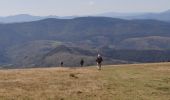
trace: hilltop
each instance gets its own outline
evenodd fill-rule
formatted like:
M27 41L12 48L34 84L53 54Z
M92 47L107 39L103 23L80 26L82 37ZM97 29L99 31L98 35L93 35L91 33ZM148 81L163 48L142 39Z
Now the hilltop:
M45 68L23 69L0 70L0 99L7 100L41 100L99 100L156 100L168 100L170 97L170 63L156 63L152 64L140 64L118 65L114 65L106 66L99 72L95 67L77 68Z

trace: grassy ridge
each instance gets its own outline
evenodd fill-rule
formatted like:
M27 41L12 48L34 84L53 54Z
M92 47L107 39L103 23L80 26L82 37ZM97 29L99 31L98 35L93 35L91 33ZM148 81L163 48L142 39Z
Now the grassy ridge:
M0 99L5 100L170 100L170 85L170 63L157 63L153 64L146 64L122 65L106 66L99 72L95 67L83 68L64 68L34 69L28 69L6 70L0 70Z

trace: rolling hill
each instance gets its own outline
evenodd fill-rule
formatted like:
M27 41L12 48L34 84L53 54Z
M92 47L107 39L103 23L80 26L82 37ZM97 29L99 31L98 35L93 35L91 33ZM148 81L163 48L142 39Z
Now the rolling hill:
M76 68L54 68L20 69L4 70L0 70L0 99L7 100L35 100L39 99L44 100L50 99L51 100L92 100L113 100L113 98L117 100L168 100L170 97L170 83L169 85L170 79L170 63L155 63L153 64L143 64L121 65L116 65L104 66L101 71L98 71L96 67Z
M10 59L10 60L13 65L11 66L6 66L3 68L27 68L40 66L43 67L47 67L60 66L60 62L63 61L65 67L80 66L80 60L83 59L85 60L85 65L87 66L96 64L95 62L97 51L93 49L86 48L86 49L81 47L73 46L73 44L69 43L64 43L56 41L46 41L43 40L39 41L35 41L26 43L21 45L13 46L8 49L7 54ZM104 64L108 64L115 63L113 64L126 63L130 63L130 61L118 60L110 58L104 57L106 60Z
M110 45L117 46L115 45L125 39L139 37L137 38L144 37L153 36L168 37L170 36L169 31L170 23L163 22L154 20L134 20L132 21L117 19L102 17L85 17L83 18L79 18L63 20L59 19L48 19L39 21L23 23L13 24L0 24L0 43L1 47L10 46L16 44L37 40L55 40L63 42L84 43L94 45L106 45L104 44Z
M0 54L2 55L0 58L0 64L5 66L9 64L13 66L26 67L48 66L50 67L57 66L61 60L68 61L70 58L72 63L65 62L66 66L78 66L79 60L81 58L88 58L87 61L88 63L85 65L91 65L95 64L95 58L97 53L101 53L106 59L106 64L130 63L153 62L169 61L170 60L168 56L170 48L169 44L170 38L170 23L161 21L153 20L126 20L104 17L79 17L81 18L67 19L58 19L52 18L38 21L19 23L4 24L0 24ZM156 51L156 56L152 53ZM148 53L150 58L148 60ZM133 59L138 58L137 61ZM63 45L66 48L62 48ZM70 52L69 50L73 51L75 52ZM130 52L127 50L131 50ZM117 54L113 53L116 52ZM135 57L133 56L138 55ZM60 50L60 52L57 51Z

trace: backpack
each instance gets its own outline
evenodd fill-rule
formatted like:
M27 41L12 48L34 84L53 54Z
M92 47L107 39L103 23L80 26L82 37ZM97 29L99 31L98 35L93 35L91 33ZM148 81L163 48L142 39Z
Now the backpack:
M101 63L103 61L102 57L97 57L96 62Z

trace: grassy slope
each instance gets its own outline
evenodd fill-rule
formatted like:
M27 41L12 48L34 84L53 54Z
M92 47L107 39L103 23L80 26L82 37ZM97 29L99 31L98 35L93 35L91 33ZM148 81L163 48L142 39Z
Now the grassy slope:
M161 63L157 64L122 65L106 66L102 71L98 71L95 67L85 68L76 68L74 69L64 68L36 69L0 70L0 100L13 100L11 99L18 100L170 100L170 63Z

